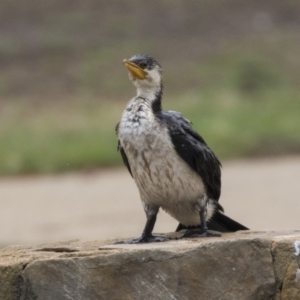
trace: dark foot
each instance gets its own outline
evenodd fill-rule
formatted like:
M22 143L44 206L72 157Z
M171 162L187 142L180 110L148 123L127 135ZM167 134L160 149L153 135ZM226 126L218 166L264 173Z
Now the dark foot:
M128 241L124 241L113 243L116 244L137 244L148 243L161 242L168 241L168 238L160 236L141 236L141 237Z
M196 228L198 229L190 229L186 230L186 231L181 238L189 238L206 237L220 237L223 235L220 232L211 230L203 230Z

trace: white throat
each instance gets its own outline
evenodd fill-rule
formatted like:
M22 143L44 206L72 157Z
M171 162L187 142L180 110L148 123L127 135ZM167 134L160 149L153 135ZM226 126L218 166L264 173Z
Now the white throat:
M156 98L158 93L159 93L159 88L155 89L149 89L141 88L137 88L137 98L143 98L147 100L151 100L150 101L155 99Z
M154 100L161 91L161 85L162 77L160 73L157 69L152 69L154 70L146 71L148 72L146 78L143 80L137 80L133 81L133 82L137 89L137 97L146 98L144 99L150 100Z

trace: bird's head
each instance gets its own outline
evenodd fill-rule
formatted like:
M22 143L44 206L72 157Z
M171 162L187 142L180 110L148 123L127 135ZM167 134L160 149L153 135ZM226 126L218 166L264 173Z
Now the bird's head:
M138 54L128 59L124 59L123 62L124 66L128 69L129 73L129 77L137 88L139 94L154 94L161 93L162 87L162 69L158 62L152 57L147 55Z

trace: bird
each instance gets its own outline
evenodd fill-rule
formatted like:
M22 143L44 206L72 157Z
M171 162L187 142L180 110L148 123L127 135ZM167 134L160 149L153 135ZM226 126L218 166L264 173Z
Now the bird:
M162 68L156 59L148 55L137 54L128 59L124 59L123 64L128 71L129 77L136 89L136 95L128 102L119 122L116 126L116 133L118 140L118 148L124 163L134 180L139 192L141 200L146 216L146 223L141 236L132 240L120 243L138 244L143 243L162 242L169 239L164 236L156 236L152 234L160 207L179 222L176 232L185 229L182 238L199 237L221 236L221 232L234 232L240 230L247 230L248 228L225 215L223 207L218 203L221 192L221 163L203 139L192 127L192 123L179 112L162 110L163 83Z

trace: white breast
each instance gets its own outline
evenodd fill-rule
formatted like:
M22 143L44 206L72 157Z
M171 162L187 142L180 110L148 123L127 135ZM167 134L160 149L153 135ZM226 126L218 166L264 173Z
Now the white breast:
M187 225L197 225L200 223L199 218L199 202L205 193L205 188L202 179L179 156L176 152L169 136L167 128L158 122L149 107L143 102L137 103L134 101L128 104L127 108L124 112L119 127L119 138L121 145L124 149L132 171L133 177L140 192L141 200L145 203L161 207L181 223ZM212 213L214 208L208 209L207 220Z

